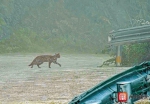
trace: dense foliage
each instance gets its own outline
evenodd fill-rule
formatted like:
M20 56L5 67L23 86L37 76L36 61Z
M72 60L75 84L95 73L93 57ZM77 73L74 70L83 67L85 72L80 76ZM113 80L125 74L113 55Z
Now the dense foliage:
M150 7L150 0L0 0L0 53L21 52L49 52L51 51L68 52L101 53L103 49L107 46L107 37L110 31L115 30L137 26L149 24L150 17L149 13ZM149 51L144 51L148 43L143 43L135 45L128 45L124 46L125 52L124 54L129 55L128 50L130 47L130 55L136 51L138 55L139 54L144 54ZM141 50L139 53L136 49Z

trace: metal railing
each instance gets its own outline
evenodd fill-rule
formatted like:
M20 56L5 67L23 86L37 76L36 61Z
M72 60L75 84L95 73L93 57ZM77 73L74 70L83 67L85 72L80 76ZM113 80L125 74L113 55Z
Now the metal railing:
M111 32L109 36L108 37L108 43L111 45L120 45L128 43L138 42L143 41L150 40L150 25L145 25L147 26L142 26L131 28L123 29L119 29L121 30Z
M141 26L124 29L121 29L117 31L112 31L108 37L108 42L110 46L113 45L113 46L117 46L116 61L117 66L120 66L121 64L121 53L120 46L124 44L127 44L136 42L140 42L145 41L143 42L150 40L150 25L144 25L146 26Z

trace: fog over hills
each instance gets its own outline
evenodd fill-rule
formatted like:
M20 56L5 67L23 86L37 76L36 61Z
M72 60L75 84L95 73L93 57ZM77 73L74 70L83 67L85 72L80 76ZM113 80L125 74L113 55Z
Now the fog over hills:
M107 45L107 37L110 31L115 30L148 24L150 19L149 15L150 5L149 7L150 1L148 0L104 0L0 0L0 49L1 47L0 53L19 52L41 52L58 51L63 52L96 53L101 53L102 49L104 49Z

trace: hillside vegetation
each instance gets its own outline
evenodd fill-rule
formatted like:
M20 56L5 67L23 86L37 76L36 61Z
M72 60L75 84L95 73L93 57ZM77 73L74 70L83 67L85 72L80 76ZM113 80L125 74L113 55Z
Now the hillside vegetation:
M148 0L104 0L0 0L0 53L21 52L27 52L25 53L34 52L48 52L55 51L73 53L71 52L82 53L101 53L103 49L107 48L107 38L110 31L124 28L128 28L136 26L147 25L149 24L150 17L149 13L150 7L150 1ZM133 46L133 47L137 46L139 50L140 49L145 50L145 45L140 45L149 43L142 43ZM127 48L134 53L136 49L132 50L131 46L124 46L125 52ZM143 51L139 54L144 54Z

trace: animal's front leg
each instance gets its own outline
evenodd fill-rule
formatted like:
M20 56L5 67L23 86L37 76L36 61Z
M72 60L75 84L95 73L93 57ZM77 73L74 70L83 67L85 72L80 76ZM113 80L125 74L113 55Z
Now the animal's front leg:
M52 63L58 64L61 68L61 64L60 64L56 61Z
M51 63L51 62L49 62L49 68L52 68L50 67Z
M61 64L57 63L60 67L61 67Z

